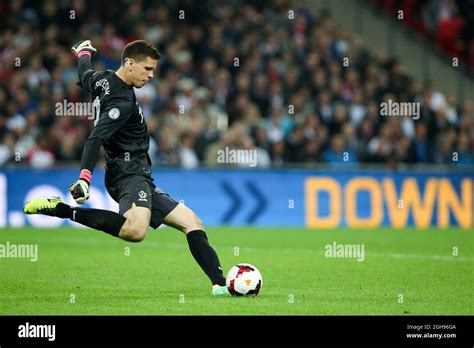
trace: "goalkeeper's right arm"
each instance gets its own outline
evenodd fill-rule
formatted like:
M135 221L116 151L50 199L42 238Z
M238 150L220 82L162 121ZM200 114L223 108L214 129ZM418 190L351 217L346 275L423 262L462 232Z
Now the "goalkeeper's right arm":
M69 190L74 198L78 204L82 204L86 202L90 196L89 190L93 171L97 163L99 154L99 150L103 143L102 139L93 137L88 139L83 150L81 162L81 167L80 176L78 180L74 183L70 185Z

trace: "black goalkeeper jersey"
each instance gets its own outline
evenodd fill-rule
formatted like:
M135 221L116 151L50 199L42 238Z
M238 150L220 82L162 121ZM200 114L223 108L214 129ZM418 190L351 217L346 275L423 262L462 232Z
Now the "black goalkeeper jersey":
M111 70L99 71L87 70L83 75L79 84L82 88L92 94L94 111L94 128L90 135L88 140L101 139L106 153L106 181L111 182L126 176L135 175L143 175L150 176L151 170L151 163L148 155L149 143L149 136L142 111L137 102L133 87L127 84L122 80Z

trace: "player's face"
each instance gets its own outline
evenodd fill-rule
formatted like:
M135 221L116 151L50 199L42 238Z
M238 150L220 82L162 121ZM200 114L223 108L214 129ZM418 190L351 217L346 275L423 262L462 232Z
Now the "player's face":
M147 56L145 59L138 62L136 60L131 66L131 77L132 85L137 88L141 88L153 78L157 65L157 61Z

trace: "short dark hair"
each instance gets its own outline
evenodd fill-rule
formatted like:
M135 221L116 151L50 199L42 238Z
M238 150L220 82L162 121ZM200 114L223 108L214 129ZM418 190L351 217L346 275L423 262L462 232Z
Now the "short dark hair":
M122 54L121 60L123 65L125 62L126 58L130 58L135 60L140 61L148 57L149 57L155 60L159 60L161 58L161 54L159 52L155 47L144 40L137 40L127 44L124 48Z

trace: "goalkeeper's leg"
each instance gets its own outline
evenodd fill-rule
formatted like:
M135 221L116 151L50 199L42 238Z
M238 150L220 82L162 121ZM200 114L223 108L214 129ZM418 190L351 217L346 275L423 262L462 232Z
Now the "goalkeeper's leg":
M208 241L207 235L204 231L204 226L200 218L190 209L180 202L162 221L167 225L175 228L181 231L186 235L190 250L194 258L211 281L213 286L212 295L225 295L229 294L226 286L226 281L217 254Z
M151 214L150 209L133 205L123 216L117 213L110 211L98 209L72 207L68 205L60 199L37 198L27 202L24 208L24 214L40 214L52 216L60 218L68 218L76 222L86 226L132 242L140 242L145 238L149 223Z

